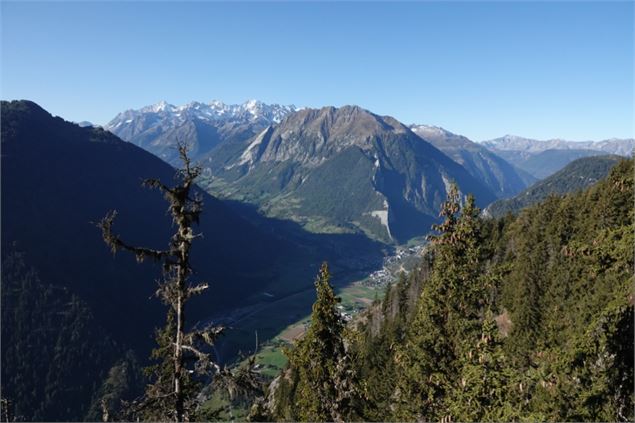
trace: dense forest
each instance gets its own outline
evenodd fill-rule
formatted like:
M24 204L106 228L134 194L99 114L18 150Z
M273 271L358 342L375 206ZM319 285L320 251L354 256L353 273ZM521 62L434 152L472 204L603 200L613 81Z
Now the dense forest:
M457 190L451 192L441 211L443 218L418 269L387 288L385 299L376 302L362 317L346 327L338 314L325 267L316 281L317 293L310 329L290 352L288 369L269 386L268 397L253 406L252 415L256 420L349 421L632 421L634 417L633 368L633 229L633 159L620 162L604 180L583 192L560 197L553 196L513 217L496 220L482 218L471 196L462 202Z

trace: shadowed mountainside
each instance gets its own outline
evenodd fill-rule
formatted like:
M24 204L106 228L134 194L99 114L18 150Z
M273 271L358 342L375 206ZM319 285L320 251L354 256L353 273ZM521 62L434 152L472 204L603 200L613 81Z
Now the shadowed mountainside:
M18 406L24 419L73 420L85 418L90 402L110 368L119 366L126 350L132 350L144 364L154 343L153 331L164 323L165 307L153 295L161 269L149 262L139 264L128 254L112 255L94 224L113 208L120 212L113 228L132 244L160 249L167 245L173 230L161 193L140 187L144 178L158 178L169 185L174 176L174 169L153 155L99 128L81 127L53 116L29 100L1 103L2 135L2 249L7 271L2 278L3 304L18 304L13 307L3 307L3 380L17 381L13 389L4 386L3 394L15 401L36 401L43 405L36 410L23 403ZM192 253L194 280L210 282L210 290L192 300L186 313L189 324L215 316L226 316L238 309L261 304L263 290L275 292L280 298L291 295L311 285L314 271L310 264L326 259L339 263L342 275L376 266L381 260L383 246L360 235L303 236L301 228L294 232L285 224L274 225L259 216L241 217L236 204L230 206L199 190L205 204L198 231L204 235L195 241ZM243 340L230 337L225 342L225 360L231 360ZM271 322L270 333L261 333L261 339L272 336L289 322ZM41 357L44 366L39 370L19 357ZM31 333L53 333L35 342L26 342ZM311 305L302 303L295 309L296 313L307 313ZM70 386L83 386L82 395L69 393ZM50 316L68 315L66 322ZM61 332L60 325L71 328L69 333ZM48 391L51 402L41 399ZM71 369L89 368L81 373Z

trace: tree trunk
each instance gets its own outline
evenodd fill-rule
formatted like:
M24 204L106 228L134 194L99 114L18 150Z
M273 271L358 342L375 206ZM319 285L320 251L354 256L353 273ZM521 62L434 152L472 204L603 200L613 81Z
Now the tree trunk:
M185 414L184 396L182 383L183 355L184 321L184 304L187 287L186 282L188 265L189 247L189 243L183 235L188 233L187 225L181 220L179 223L179 248L179 262L177 268L177 291L176 308L177 326L175 352L175 400L176 422L182 422L190 420Z
M176 312L177 316L177 327L174 360L174 380L175 400L176 422L184 422L184 401L181 383L183 355L182 345L183 337L183 322L184 318L183 313L183 305L181 292L179 290L177 302L177 308Z

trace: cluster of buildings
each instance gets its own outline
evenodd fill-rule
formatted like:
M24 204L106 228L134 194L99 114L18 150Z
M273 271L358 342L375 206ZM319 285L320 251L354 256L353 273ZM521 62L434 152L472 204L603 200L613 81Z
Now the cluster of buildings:
M377 288L382 288L394 281L400 272L408 273L418 262L425 248L425 244L421 244L409 247L398 247L393 255L384 257L382 268L371 273L365 280L361 282L362 285Z

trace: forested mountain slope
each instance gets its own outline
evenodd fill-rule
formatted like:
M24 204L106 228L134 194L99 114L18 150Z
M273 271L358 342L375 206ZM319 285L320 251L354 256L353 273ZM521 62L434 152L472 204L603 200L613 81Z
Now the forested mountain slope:
M304 109L283 118L280 123L267 128L241 148L225 144L217 149L201 162L211 176L207 185L208 190L221 196L251 202L269 215L297 221L309 230L329 233L356 232L386 242L404 242L413 237L427 233L430 224L436 221L438 210L451 181L455 181L464 194L471 193L478 195L480 204L486 205L496 198L488 187L447 156L392 117L376 115L358 106L344 106L339 108Z
M481 219L472 199L462 205L457 192L452 190L442 209L443 220L419 268L388 289L384 300L376 303L349 330L317 335L315 331L291 353L291 365L270 387L268 404L256 410L278 419L326 418L318 404L331 403L348 420L395 421L632 421L634 417L633 359L634 277L634 164L632 159L619 162L605 179L584 191L563 197L552 197L505 220ZM345 339L346 353L334 365L327 359L306 362L307 357L319 357L320 352L306 351L306 344L337 345ZM305 389L305 375L321 367L335 377L331 384ZM313 316L320 328L327 320L322 311L326 304L319 293Z
M485 216L500 217L507 213L516 213L523 208L539 202L545 199L551 194L560 195L581 190L597 182L606 176L610 171L622 158L613 155L596 156L577 159L559 171L543 180L539 181L512 198L499 200L489 205L484 211Z
M132 256L112 254L102 240L100 230L93 225L112 209L120 211L115 228L136 244L162 249L169 241L173 229L161 194L141 187L142 178L158 178L169 185L174 178L174 169L149 153L100 129L80 127L51 115L31 101L2 102L2 248L4 261L17 253L25 264L9 261L3 266L2 289L2 379L13 383L3 384L3 396L9 396L25 419L72 420L85 418L91 398L110 368L131 348L142 362L147 359L153 340L154 328L164 324L165 308L153 295L160 270L151 263L137 264ZM196 243L193 253L195 277L210 283L210 292L192 301L187 321L192 325L199 319L244 304L245 299L274 278L276 261L287 247L278 238L266 235L213 197L202 192L204 209L198 229L203 235ZM38 342L30 342L36 334Z

